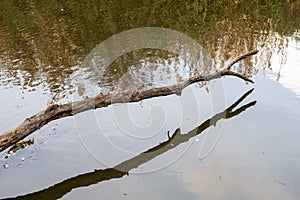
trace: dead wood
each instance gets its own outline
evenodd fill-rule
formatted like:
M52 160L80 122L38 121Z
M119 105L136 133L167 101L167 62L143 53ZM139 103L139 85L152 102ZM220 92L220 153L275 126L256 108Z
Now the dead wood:
M235 76L253 84L253 81L244 75L230 70L235 63L257 53L259 51L255 50L242 55L229 62L225 67L214 73L207 75L200 75L191 77L176 84L168 86L138 91L129 91L115 92L108 94L99 93L95 97L65 104L55 104L51 101L49 101L46 107L38 113L28 118L21 124L13 129L6 131L0 135L0 152L39 129L51 121L65 117L74 115L88 110L105 107L115 103L120 103L137 102L149 98L169 95L173 94L180 95L183 89L189 85L196 82L213 80L225 76Z
M121 178L129 174L131 170L135 169L142 165L163 154L185 143L193 138L198 135L202 134L206 130L211 127L216 125L220 120L224 119L230 119L235 117L239 115L256 104L256 100L249 103L239 106L239 104L243 101L252 93L254 89L251 89L239 98L238 100L225 110L216 114L210 118L204 121L198 126L192 130L187 133L182 133L179 127L174 132L169 135L167 140L159 143L159 144L137 155L114 166L109 168L103 169L95 169L94 171L68 178L47 188L31 193L16 197L0 200L17 199L45 199L52 200L60 199L74 189L84 187L90 186L101 182L113 179Z

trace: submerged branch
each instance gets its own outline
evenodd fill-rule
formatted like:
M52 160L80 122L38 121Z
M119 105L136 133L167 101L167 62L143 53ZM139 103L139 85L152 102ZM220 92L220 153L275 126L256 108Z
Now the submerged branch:
M137 102L149 98L170 95L172 94L181 95L182 90L189 85L198 82L203 81L207 81L219 78L228 75L237 77L249 82L254 82L242 74L230 71L230 68L237 62L248 57L257 53L259 51L255 50L242 55L238 57L232 61L218 72L207 75L200 75L191 77L176 84L169 86L154 88L146 90L136 91L129 91L116 92L109 94L105 94L99 93L94 97L75 102L68 103L62 105L54 104L50 100L47 105L43 110L36 114L31 117L27 118L24 122L15 128L7 131L0 135L0 152L39 129L51 121L65 117L74 115L88 110L105 107L116 103L120 103Z

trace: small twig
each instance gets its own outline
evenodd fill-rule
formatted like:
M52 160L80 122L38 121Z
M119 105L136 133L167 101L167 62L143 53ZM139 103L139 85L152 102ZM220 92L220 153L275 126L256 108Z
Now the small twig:
M226 74L226 75L230 75L238 77L244 80L249 82L254 83L254 81L250 79L246 76L242 74L240 74L236 72L231 71L227 71Z
M227 71L230 70L230 69L233 65L239 61L244 59L250 56L257 54L259 52L258 50L254 50L250 52L249 52L237 57L226 65L223 69L223 70ZM222 69L220 70L222 71Z

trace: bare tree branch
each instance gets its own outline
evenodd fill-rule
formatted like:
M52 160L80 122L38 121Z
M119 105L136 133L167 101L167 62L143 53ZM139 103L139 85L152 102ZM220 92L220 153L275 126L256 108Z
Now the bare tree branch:
M120 178L128 174L131 170L136 168L143 164L148 162L155 158L184 143L196 136L201 134L210 127L215 125L218 122L223 119L229 119L239 115L240 114L256 104L256 101L253 101L247 104L237 107L238 105L252 93L253 89L251 89L238 99L238 100L225 110L216 114L210 118L206 120L192 130L187 133L182 134L179 128L174 131L168 139L134 157L120 163L111 168L101 169L97 169L92 172L87 173L78 175L67 179L59 183L54 184L54 185L39 191L16 197L10 198L0 199L3 200L13 199L20 200L43 199L54 200L59 199L66 195L72 190L76 188L84 187L99 183L100 182L112 179Z
M228 64L218 72L207 75L200 75L191 77L176 84L169 86L161 87L138 91L128 91L116 92L109 94L105 94L99 93L94 97L87 99L75 102L59 105L49 101L47 105L43 110L36 114L28 118L21 124L13 129L7 131L0 135L0 152L22 139L39 129L48 123L54 120L65 117L74 115L78 113L93 109L105 107L112 104L116 103L120 103L137 102L146 99L154 97L164 96L173 94L180 95L183 89L189 85L196 82L213 80L227 75L235 76L249 82L253 83L253 81L247 77L241 74L234 72L230 71L230 68L237 62L248 57L257 53L259 51L255 50L242 55L236 58Z

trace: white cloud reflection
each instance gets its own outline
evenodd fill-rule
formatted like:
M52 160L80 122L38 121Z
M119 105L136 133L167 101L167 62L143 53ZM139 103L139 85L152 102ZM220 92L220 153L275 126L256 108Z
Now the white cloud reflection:
M271 79L276 80L286 88L292 91L296 94L299 99L300 97L300 42L295 39L297 37L288 37L287 52L286 50L287 56L285 59L283 58L284 55L278 54L272 58L272 64L273 72L277 74L279 73L279 76L275 76L271 77ZM283 63L282 64L282 59L283 59L287 62ZM273 62L276 61L278 62Z

